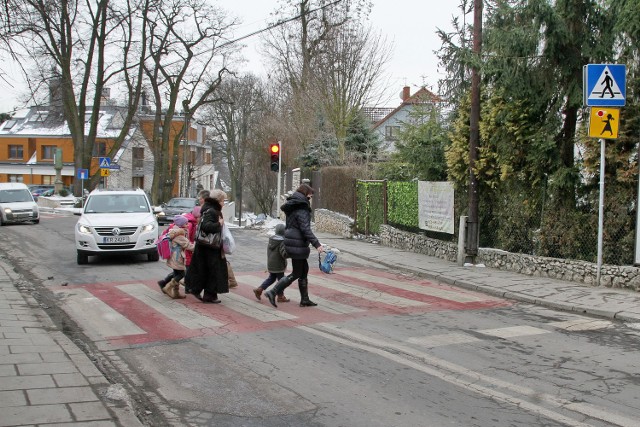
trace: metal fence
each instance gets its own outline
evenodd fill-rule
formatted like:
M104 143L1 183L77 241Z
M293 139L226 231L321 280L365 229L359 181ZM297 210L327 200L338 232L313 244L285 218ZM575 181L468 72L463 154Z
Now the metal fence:
M576 205L567 206L550 197L545 188L531 189L508 192L501 197L491 193L481 196L479 207L479 242L481 247L499 249L515 253L597 262L598 202L594 197L582 197ZM635 206L623 197L617 197L614 190L605 201L603 239L603 263L614 265L632 265L634 261L636 216ZM357 181L355 186L356 198L356 231L365 234L378 234L380 224L388 224L405 230L452 242L457 239L457 229L453 235L429 232L405 224L395 224L388 219L394 216L388 212L394 207L388 206L390 182L382 181ZM468 199L463 191L456 193L455 216L466 215ZM417 198L417 185L414 193L404 196ZM419 222L415 210L415 225Z

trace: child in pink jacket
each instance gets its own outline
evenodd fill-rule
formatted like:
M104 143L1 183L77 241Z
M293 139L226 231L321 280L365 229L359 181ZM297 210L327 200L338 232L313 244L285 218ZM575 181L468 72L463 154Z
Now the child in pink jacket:
M174 299L186 297L179 294L179 282L185 275L185 260L187 251L193 251L194 247L194 243L190 242L188 236L188 219L184 216L180 215L175 217L173 226L168 232L170 243L171 255L167 260L167 264L173 271L164 279L157 282L164 293Z

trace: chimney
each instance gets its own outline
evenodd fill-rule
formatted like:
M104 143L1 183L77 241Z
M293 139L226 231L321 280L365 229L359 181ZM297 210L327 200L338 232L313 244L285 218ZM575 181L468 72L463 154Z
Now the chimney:
M401 95L402 101L405 101L410 98L410 87L408 86L404 86L402 92L402 97Z

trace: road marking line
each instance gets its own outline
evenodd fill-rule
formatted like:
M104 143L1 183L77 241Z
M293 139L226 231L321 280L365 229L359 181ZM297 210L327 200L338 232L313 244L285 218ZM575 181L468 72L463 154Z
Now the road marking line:
M429 348L432 348L449 345L470 343L475 342L482 341L482 340L474 336L462 333L449 333L451 334L446 334L418 337L411 337L407 339L407 342Z
M391 279L384 277L380 277L357 271L343 270L339 270L338 274L358 279L382 284L399 289L405 290L424 295L436 297L460 303L477 302L485 302L489 300L499 300L496 298L483 295L472 295L461 292L452 291L403 281L400 279Z
M145 330L141 329L134 323L107 304L84 289L78 288L66 290L55 290L56 294L63 295L62 305L65 312L69 313L74 320L86 331L88 336L94 340L102 340L109 337L146 334Z
M580 331L597 330L611 327L612 323L606 320L584 319L574 319L576 320L571 320L556 322L549 323L549 325L559 329L562 329L570 331Z
M312 295L311 298L314 302L318 303L318 306L313 308L334 314L348 314L365 311L361 308L352 306L328 300L320 297L316 295ZM256 275L247 274L237 278L239 283L250 284L242 280L246 278L261 278ZM299 304L299 298L292 298L288 296L294 304ZM297 291L297 286L293 285L288 288L289 289L295 287ZM263 301L267 298L263 297Z
M501 338L509 338L542 334L551 333L551 331L534 327L523 325L525 326L517 326L501 328L481 330L475 331L482 334L493 336Z
M120 285L116 287L123 292L137 299L163 315L173 321L188 329L195 330L205 328L217 328L223 325L223 323L209 317L201 315L182 304L169 298L168 296L158 290L151 289L143 284L139 283Z
M623 427L633 427L637 426L637 420L632 420L606 411L593 405L582 403L578 404L555 396L537 391L531 388L511 383L494 378L403 345L372 338L343 328L330 323L320 323L313 326L297 326L297 328L332 341L378 355L399 364L404 365L462 388L520 408L530 412L570 426L581 427L590 427L590 425L530 402L542 401L555 406L560 410L569 409L582 417L585 415ZM495 389L503 388L510 392L525 396L528 400ZM402 353L419 361L411 360L401 354ZM485 382L488 386L480 385L480 381Z

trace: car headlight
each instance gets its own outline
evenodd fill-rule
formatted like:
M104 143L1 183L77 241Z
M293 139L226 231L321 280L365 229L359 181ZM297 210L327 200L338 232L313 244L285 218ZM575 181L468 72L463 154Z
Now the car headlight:
M164 211L161 211L157 213L157 216L164 216L166 215Z
M13 211L9 208L5 208L4 211L6 214L11 214L12 212Z
M142 227L141 232L147 232L152 231L154 230L156 226L155 223L150 223L143 226Z
M85 234L92 234L92 232L91 227L87 226L83 224L78 224L77 228L80 233Z

